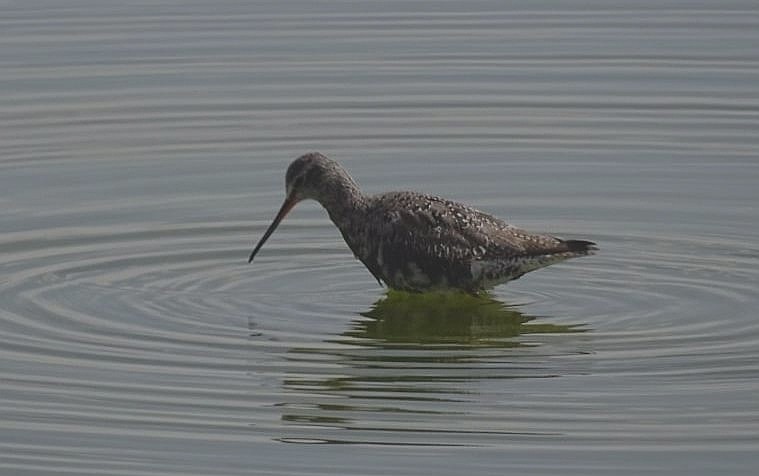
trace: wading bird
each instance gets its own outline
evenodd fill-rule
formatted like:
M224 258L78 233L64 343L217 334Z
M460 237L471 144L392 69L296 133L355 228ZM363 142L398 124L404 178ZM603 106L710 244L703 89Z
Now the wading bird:
M597 248L593 242L581 240L565 240L547 235L529 233L490 215L459 203L431 195L405 191L370 195L364 194L354 179L336 162L319 153L310 153L293 160L286 173L286 197L278 213L250 255L249 264L285 216L300 200L313 199L322 205L354 254L380 283L394 289L410 291L460 290L475 293L518 278L528 272L574 257L592 254Z

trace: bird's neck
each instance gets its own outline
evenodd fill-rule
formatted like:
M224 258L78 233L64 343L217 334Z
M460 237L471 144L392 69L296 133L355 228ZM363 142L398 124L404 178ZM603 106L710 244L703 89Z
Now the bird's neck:
M353 179L346 174L334 177L327 185L320 197L317 199L320 203L327 211L331 219L338 228L342 229L346 227L350 227L357 219L361 219L367 206L367 198Z

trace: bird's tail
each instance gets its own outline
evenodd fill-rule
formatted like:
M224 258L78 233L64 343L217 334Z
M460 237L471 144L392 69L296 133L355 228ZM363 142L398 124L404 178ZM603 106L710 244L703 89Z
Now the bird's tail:
M594 242L583 240L563 240L562 243L567 249L565 250L573 253L584 254L592 254L592 252L598 250L598 246Z

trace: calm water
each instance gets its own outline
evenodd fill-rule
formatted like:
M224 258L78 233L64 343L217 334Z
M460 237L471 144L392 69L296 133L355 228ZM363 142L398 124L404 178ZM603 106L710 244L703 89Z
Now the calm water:
M269 2L110 2L94 1L3 2L0 27L0 473L138 475L351 474L755 474L759 451L759 11L754 1L714 2L509 2ZM599 242L600 254L557 265L496 289L489 300L389 296L353 257L318 204L299 204L249 267L245 260L282 200L284 168L295 156L316 149L343 162L368 191L414 188L467 202L529 229Z

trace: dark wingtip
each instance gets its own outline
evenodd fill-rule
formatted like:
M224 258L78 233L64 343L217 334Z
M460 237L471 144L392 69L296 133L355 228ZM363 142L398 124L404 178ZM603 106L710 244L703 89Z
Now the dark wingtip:
M590 241L582 240L566 240L563 242L567 247L568 251L580 253L589 253L593 251L597 251L599 249L596 243Z

